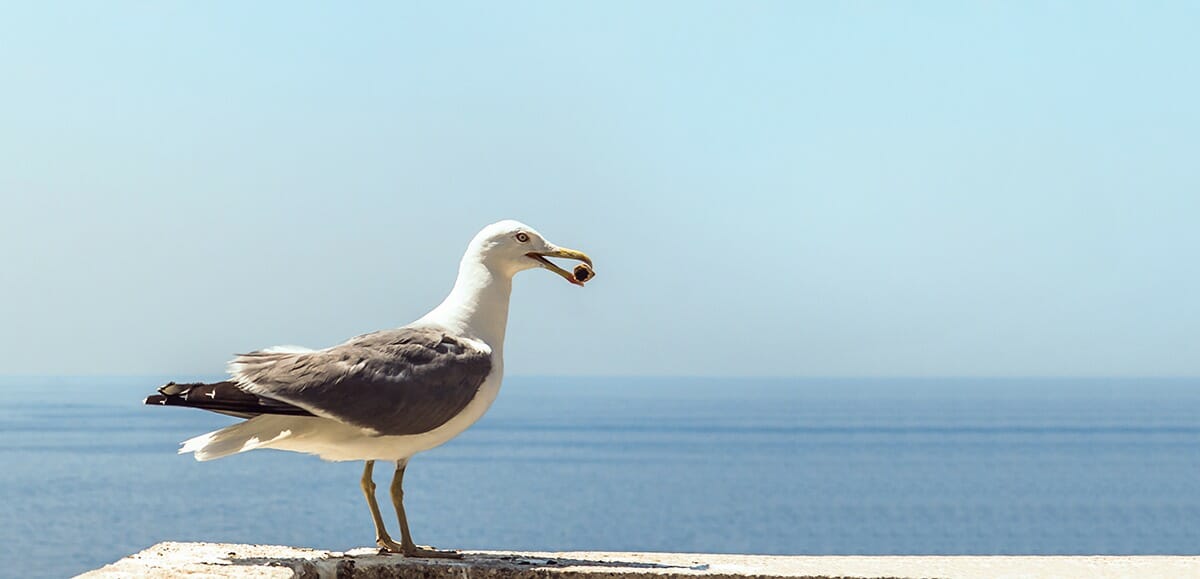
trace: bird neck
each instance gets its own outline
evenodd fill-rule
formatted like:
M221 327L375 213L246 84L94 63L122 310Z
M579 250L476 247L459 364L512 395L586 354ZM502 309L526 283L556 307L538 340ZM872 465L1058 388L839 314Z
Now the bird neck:
M493 270L476 255L469 253L462 260L454 287L442 303L419 321L440 324L452 330L484 341L498 354L503 346L512 286L512 275Z

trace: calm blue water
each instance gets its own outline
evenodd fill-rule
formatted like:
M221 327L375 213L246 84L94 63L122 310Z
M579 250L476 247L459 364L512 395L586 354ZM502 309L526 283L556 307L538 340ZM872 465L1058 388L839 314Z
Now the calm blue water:
M406 501L417 542L465 549L644 550L801 554L1200 554L1200 380L966 380L512 379L487 417L462 437L413 461L406 476ZM190 540L292 544L339 550L372 543L372 527L357 485L362 465L326 463L304 456L264 450L204 464L174 454L179 440L230 423L233 419L185 409L141 407L140 399L159 379L8 379L0 383L0 555L6 560L40 560L44 577L63 576L96 567L161 540ZM390 473L386 466L376 472L383 489Z

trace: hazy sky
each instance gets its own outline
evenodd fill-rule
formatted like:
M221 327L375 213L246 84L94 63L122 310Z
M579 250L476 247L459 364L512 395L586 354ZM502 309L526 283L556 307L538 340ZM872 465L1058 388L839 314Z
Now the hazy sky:
M557 243L592 253L599 277L583 291L542 270L518 277L506 350L509 374L850 375L1200 375L1200 45L1195 2L701 3L689 2L573 3L23 2L0 6L0 374L217 373L232 353L282 343L322 347L359 333L408 322L433 307L450 287L462 248L479 227L502 218L524 219Z

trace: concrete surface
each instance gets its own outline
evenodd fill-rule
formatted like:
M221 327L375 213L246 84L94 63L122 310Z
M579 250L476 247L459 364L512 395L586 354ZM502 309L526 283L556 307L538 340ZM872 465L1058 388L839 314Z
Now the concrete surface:
M88 579L147 578L327 578L517 579L673 577L746 578L806 577L811 578L923 578L982 579L1011 578L1168 578L1173 579L1200 578L1200 557L1187 556L771 556L661 553L581 552L546 553L468 552L464 560L427 560L378 555L376 549L358 549L344 553L278 546L165 542L79 577Z

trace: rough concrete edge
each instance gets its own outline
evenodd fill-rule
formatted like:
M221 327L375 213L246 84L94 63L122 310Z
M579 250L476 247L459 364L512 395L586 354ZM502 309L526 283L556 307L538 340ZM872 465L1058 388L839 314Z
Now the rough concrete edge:
M710 579L847 579L851 576L820 574L816 575L766 571L768 562L787 558L772 556L661 553L607 553L565 552L557 553L466 551L464 560L413 559L378 555L374 549L364 548L341 552L283 546L200 543L161 542L101 568L76 576L81 579L113 579L134 576L161 579L176 577L206 578L231 577L318 579L345 577L375 577L384 578L417 576L428 579L470 577L478 579L583 579L704 577ZM904 579L893 575L856 575L853 579Z
M1200 556L791 556L667 553L467 551L465 560L427 560L378 555L375 549L365 548L342 552L272 545L163 542L81 576L86 579L112 579L132 576L165 579L172 577L310 579L343 577L388 578L395 577L503 579L581 579L670 577L706 577L710 579L783 579L893 579L923 577L974 579L1057 577L1061 578L1200 577Z
M196 543L167 541L158 543L102 567L76 576L82 579L118 579L132 576L162 578L181 576L196 577L287 577L318 576L311 573L320 572L319 562L343 555L339 553L313 549L264 545L253 545L195 542ZM286 549L286 557L281 557L275 552ZM245 556L238 556L237 550L250 551ZM235 568L244 571L235 573Z

